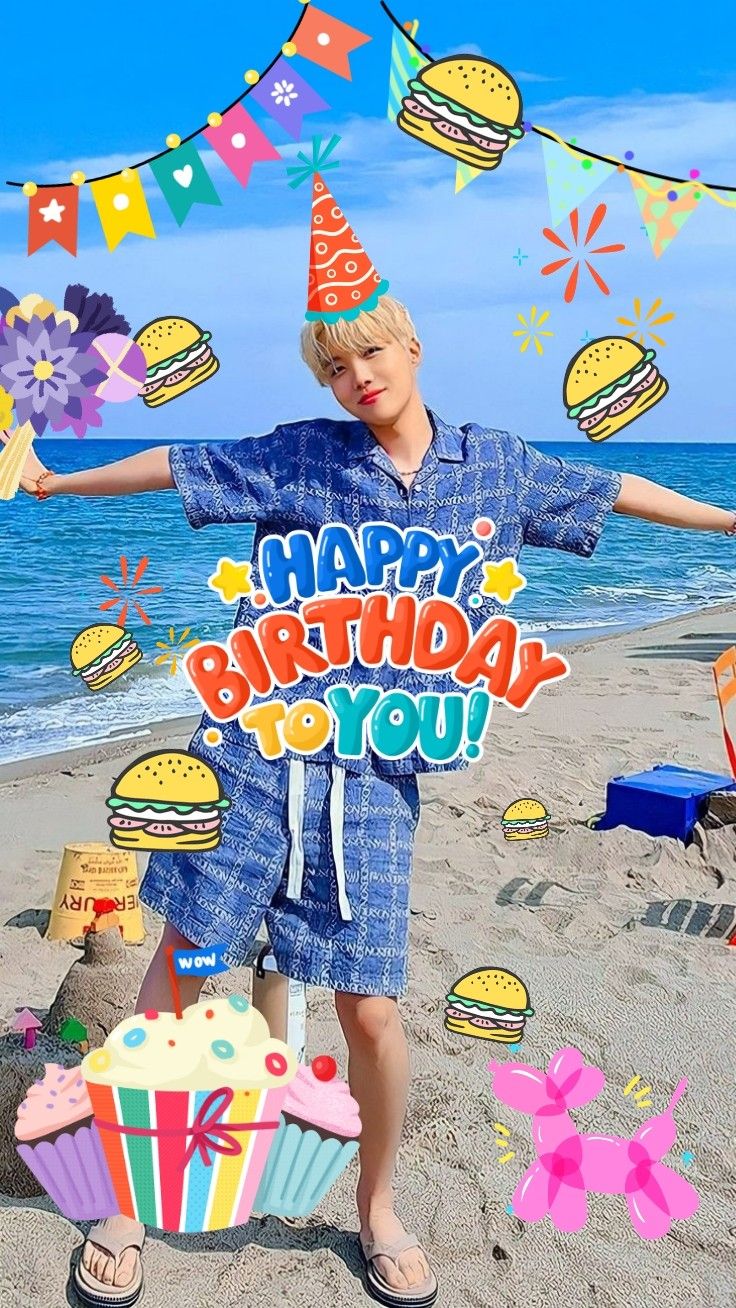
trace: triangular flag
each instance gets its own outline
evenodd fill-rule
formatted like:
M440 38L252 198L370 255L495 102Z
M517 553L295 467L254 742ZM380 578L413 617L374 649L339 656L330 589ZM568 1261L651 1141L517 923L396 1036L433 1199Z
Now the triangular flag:
M347 80L352 80L349 58L349 53L373 39L361 31L315 7L310 3L296 33L297 53Z
M484 170L475 168L471 165L459 161L456 166L455 193L457 194L480 175Z
M402 99L407 93L409 81L416 76L420 68L431 61L417 49L401 32L393 31L387 114L390 121L395 121L401 108Z
M658 178L649 177L645 179L631 170L629 176L639 208L655 257L659 258L679 233L685 223L697 207L702 193L696 184L683 185ZM647 186L657 193L650 195Z
M460 161L456 164L455 187L455 194L457 194L465 188L469 183L473 181L482 174L487 173L488 170L476 168L464 162ZM515 138L511 137L504 152L506 154L515 146L522 137Z
M183 224L191 209L197 203L220 206L221 202L204 164L193 142L189 141L151 162L151 170L179 226Z
M572 210L579 207L616 169L616 165L588 159L581 155L572 154L556 143L542 136L542 142L552 228L558 226Z
M138 170L127 169L123 173L89 183L109 250L114 250L126 235L135 234L155 239L156 235L148 208Z
M75 257L77 249L79 189L76 185L65 185L57 187L42 187L29 200L28 225L28 256L54 240Z
M290 60L280 57L269 72L254 87L250 96L275 119L295 141L301 138L303 119L305 115L327 110L331 107L323 100L304 78L294 71Z
M241 103L237 103L225 113L219 126L206 128L204 136L242 185L247 186L253 164L257 162L279 160L281 156L254 120L246 111Z

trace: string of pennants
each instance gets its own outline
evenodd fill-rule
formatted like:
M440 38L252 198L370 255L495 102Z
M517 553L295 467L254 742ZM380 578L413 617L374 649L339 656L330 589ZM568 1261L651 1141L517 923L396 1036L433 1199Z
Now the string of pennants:
M114 250L128 234L157 237L141 178L143 168L150 170L178 225L182 226L195 204L218 206L222 203L200 150L207 143L243 187L247 187L254 164L283 158L242 102L249 96L294 140L300 140L304 117L331 108L292 63L295 55L351 81L350 55L373 38L305 0L300 0L303 10L289 38L263 73L252 69L243 74L248 87L226 110L209 113L206 123L183 140L173 133L166 138L166 149L119 172L89 179L75 170L68 181L56 183L8 182L8 186L21 187L28 200L28 255L54 241L73 255L77 254L80 189L88 184L109 250ZM660 178L634 169L628 161L589 155L573 141L568 143L550 129L524 121L522 136L509 140L508 150L532 133L540 135L552 226L558 226L614 173L627 173L655 258L665 252L706 194L723 206L736 208L736 200L726 199L717 189L699 180L699 171L691 170L689 179ZM432 59L416 42L418 20L400 25L385 3L382 7L393 24L387 115L395 122L409 84ZM458 160L455 169L455 193L459 193L485 171Z
M511 149L532 132L537 133L541 139L552 227L558 227L569 214L586 200L614 173L627 173L654 255L658 258L673 241L706 194L724 207L736 208L736 199L728 200L712 187L700 181L698 169L691 170L689 179L662 178L638 172L624 160L591 158L583 149L565 141L550 129L524 121L524 137L509 140L507 150ZM397 119L409 82L431 61L416 41L419 21L404 23L404 32L386 4L382 7L394 25L387 114L391 122ZM455 170L455 194L459 193L485 171L458 160ZM626 158L630 160L634 156L628 151Z
M242 186L247 187L254 164L283 158L242 102L248 96L295 140L300 140L304 117L331 108L291 62L296 55L348 80L352 80L349 55L372 38L305 0L299 0L305 6L288 40L263 72L252 69L243 74L248 88L225 111L209 113L206 123L183 140L173 133L166 138L166 150L113 174L89 179L76 170L68 181L53 184L15 183L28 198L28 255L54 241L73 255L77 254L80 188L89 185L108 248L113 251L128 234L156 239L156 233L140 175L148 166L179 227L183 224L195 204L218 206L222 203L199 148L206 141Z

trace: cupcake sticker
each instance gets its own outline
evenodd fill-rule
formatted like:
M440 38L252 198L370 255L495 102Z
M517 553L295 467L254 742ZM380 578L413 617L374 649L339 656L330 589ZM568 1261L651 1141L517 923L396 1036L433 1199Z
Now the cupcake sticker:
M64 1216L73 1221L97 1220L118 1213L118 1202L112 1184L101 1140L93 1119L93 1108L79 1066L68 1069L56 1064L45 1064L45 1075L32 1085L18 1108L15 1132L18 1153Z
M290 1217L305 1217L312 1213L358 1152L361 1127L358 1105L345 1082L337 1078L337 1064L330 1056L323 1055L313 1060L311 1067L299 1066L285 1098L279 1129L273 1142L254 1207L260 1213Z
M270 1148L280 1124L280 1112L296 1067L296 1057L284 1042L270 1038L267 1022L242 995L234 995L188 1006L179 1020L173 1014L150 1010L124 1020L110 1034L102 1047L87 1054L82 1068L117 1198L117 1211L146 1224L173 1232L204 1232L247 1223Z

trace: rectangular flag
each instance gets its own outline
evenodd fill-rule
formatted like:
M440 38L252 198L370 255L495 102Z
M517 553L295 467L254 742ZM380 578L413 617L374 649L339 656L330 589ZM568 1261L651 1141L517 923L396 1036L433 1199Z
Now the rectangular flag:
M406 37L394 30L392 43L387 116L391 121L395 121L401 108L401 101L407 93L409 81L416 77L420 68L431 61L418 50ZM412 35L416 36L417 22L412 27Z
M207 128L203 135L243 186L247 186L253 164L257 162L280 160L281 156L254 120L245 110L241 102L224 113L220 126Z
M191 209L197 203L221 206L221 201L193 141L189 141L150 163L151 170L179 226L183 224Z
M173 949L174 970L177 976L209 976L228 971L228 965L222 960L226 948L225 944L217 944L205 949Z
M120 174L89 183L109 250L114 250L127 234L136 234L154 239L156 235L148 208L138 170L127 169Z
M299 55L312 61L347 80L352 80L349 54L373 38L348 24L326 13L310 3L297 31L295 44Z
M303 119L305 115L331 108L304 79L293 70L291 60L280 57L269 72L254 86L250 96L278 122L295 141L301 139Z
M42 187L29 200L28 223L28 256L54 240L75 257L77 252L79 189L75 184L56 187Z

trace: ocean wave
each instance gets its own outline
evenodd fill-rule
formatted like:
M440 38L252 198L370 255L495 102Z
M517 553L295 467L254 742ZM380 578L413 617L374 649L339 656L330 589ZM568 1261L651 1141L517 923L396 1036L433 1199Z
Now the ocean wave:
M577 620L572 617L567 621L526 621L518 620L523 634L528 632L565 631L571 632L593 630L600 628L617 627L624 625L619 619L602 617L585 620Z
M0 763L117 738L155 722L199 713L200 704L192 688L179 672L173 677L166 671L148 668L142 675L134 676L136 669L126 677L124 682L93 693L81 688L77 694L64 693L53 696L40 703L29 703L5 710L0 716L2 727L0 746Z

